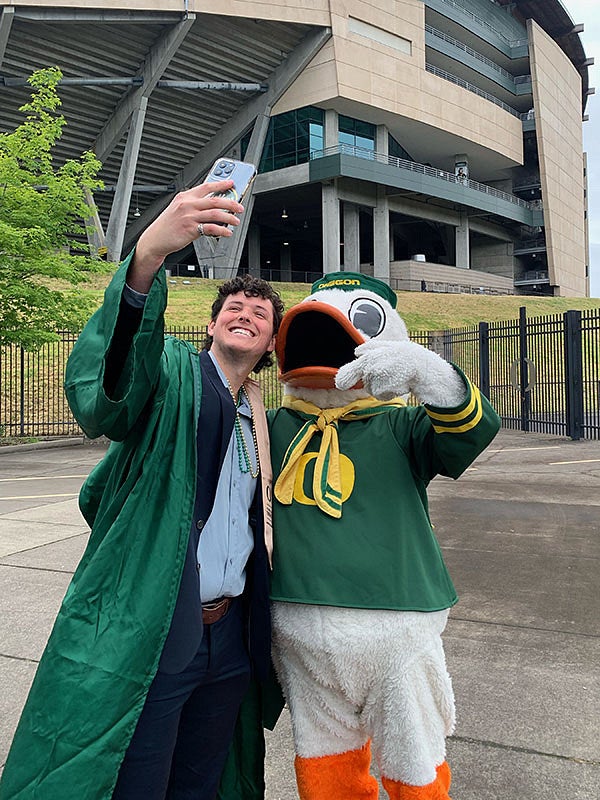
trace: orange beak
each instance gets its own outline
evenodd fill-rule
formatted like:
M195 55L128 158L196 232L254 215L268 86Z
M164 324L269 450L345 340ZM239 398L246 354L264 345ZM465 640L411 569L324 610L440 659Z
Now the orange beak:
M335 377L340 367L355 359L354 351L357 346L364 343L365 339L340 310L326 303L319 301L310 301L301 303L291 308L284 316L277 337L276 350L280 371L280 379L289 385L317 389L335 389ZM360 388L362 384L357 384L356 388Z

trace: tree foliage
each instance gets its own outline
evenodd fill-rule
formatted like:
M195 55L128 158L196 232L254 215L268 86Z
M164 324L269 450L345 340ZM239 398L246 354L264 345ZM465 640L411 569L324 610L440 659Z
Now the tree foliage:
M91 151L84 152L78 159L69 159L57 167L53 153L67 120L57 110L61 103L57 90L62 73L57 67L37 71L28 79L32 88L31 100L19 109L27 116L13 132L0 134L0 345L15 343L32 350L56 337L56 330L79 330L93 307L85 294L75 288L93 272L105 271L108 264L90 255L85 234L84 220L90 217L90 210L85 201L85 189L92 191L102 185L97 176L102 165Z

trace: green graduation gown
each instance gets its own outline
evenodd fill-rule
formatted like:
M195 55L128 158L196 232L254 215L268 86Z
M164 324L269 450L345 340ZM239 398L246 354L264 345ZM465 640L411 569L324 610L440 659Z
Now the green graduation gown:
M165 642L178 593L193 511L197 454L196 429L201 391L199 355L190 344L164 336L163 316L167 295L164 269L158 273L150 291L123 373L112 400L103 391L106 357L118 315L129 258L121 266L106 291L104 304L89 322L75 346L67 368L65 387L73 412L89 436L107 435L114 443L81 489L80 508L93 533L68 589L41 660L9 754L0 785L0 800L110 800L122 759L134 731ZM222 800L258 800L264 796L262 731L258 726L259 687L254 686L243 712L225 778ZM242 760L251 771L243 777L237 768Z

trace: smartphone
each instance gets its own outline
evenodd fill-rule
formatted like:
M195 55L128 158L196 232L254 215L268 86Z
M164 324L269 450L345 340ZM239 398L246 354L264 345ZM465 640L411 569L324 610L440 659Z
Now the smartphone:
M215 195L223 196L241 203L257 173L256 165L250 163L224 157L216 160L206 178L206 182L212 182L230 179L234 181L234 186L230 189L224 192L215 193Z

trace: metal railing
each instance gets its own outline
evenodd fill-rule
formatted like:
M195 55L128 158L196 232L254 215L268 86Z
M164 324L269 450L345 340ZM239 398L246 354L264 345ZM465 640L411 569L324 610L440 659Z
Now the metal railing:
M445 4L451 6L456 10L481 26L481 27L486 28L494 34L505 41L509 46L514 47L523 46L528 44L528 39L523 39L511 40L508 36L504 34L488 22L467 9L461 4L456 2L456 0L440 0Z
M545 236L541 236L533 239L522 239L514 244L514 251L537 250L546 249L546 241Z
M397 291L423 292L434 293L457 294L500 295L513 295L515 289L489 286L476 286L469 284L463 284L446 281L411 278L390 278L390 286Z
M459 49L484 64L513 82L516 80L512 74L492 60L460 41L442 31L425 23L425 31L430 34Z
M473 93L493 103L517 118L521 119L521 113L498 98L463 79L447 71L426 63L425 67L428 72L464 88Z
M557 315L527 318L523 307L519 319L492 323L484 322L460 329L412 332L411 338L460 366L489 398L501 417L504 427L581 438L600 439L600 310L572 311ZM63 389L64 369L76 337L64 332L57 341L46 345L36 352L26 352L15 346L0 350L0 437L82 434L65 401ZM282 399L275 366L258 374L266 407L277 407ZM200 348L204 340L206 328L175 328L168 331L190 341Z
M313 151L310 156L311 160L318 159L337 154L348 155L389 165L409 172L421 174L456 185L467 187L527 209L540 209L539 201L527 201L514 195L468 178L427 165L411 161L394 156L380 153L366 148L341 143L323 149Z

